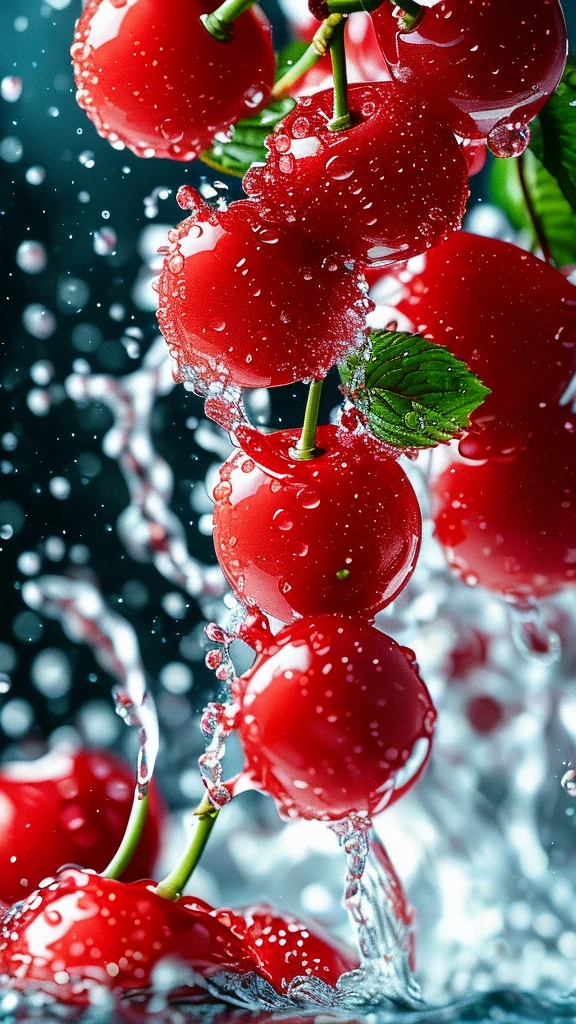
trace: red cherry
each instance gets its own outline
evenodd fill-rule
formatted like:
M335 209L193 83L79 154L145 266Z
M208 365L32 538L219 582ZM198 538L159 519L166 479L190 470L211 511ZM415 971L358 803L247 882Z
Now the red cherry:
M315 977L334 987L341 975L358 967L359 961L356 954L329 936L316 924L305 922L289 912L280 912L265 904L246 907L239 910L217 909L211 913L218 921L227 926L251 953L258 962L258 970L278 992L284 993L295 977Z
M73 754L54 750L37 761L5 764L0 770L0 897L8 903L23 899L36 887L39 881L66 863L87 863L96 870L104 870L120 844L132 805L136 774L118 758L106 752L84 751ZM126 873L129 879L149 876L156 858L163 808L157 793L153 797L143 837Z
M460 450L468 457L483 458L490 454L504 455L523 445L526 434L542 411L542 405L558 403L576 369L576 289L559 273L538 259L506 242L460 232L425 256L425 261L409 276L410 268L399 276L405 289L396 309L410 319L414 328L438 343L446 346L459 358L466 362L492 392L472 416L473 436L465 439Z
M269 23L256 7L235 20L231 42L217 42L204 27L199 18L215 6L200 0L161 0L88 0L77 24L72 51L78 102L94 123L99 133L114 143L123 143L138 155L191 160L212 141L216 132L227 129L233 122L254 112L267 98L276 71Z
M53 881L48 880L5 917L0 935L0 976L7 976L20 988L37 981L61 999L82 1002L88 998L90 985L97 982L117 992L150 987L154 967L166 957L174 958L203 977L209 977L224 969L240 972L257 970L256 960L232 932L209 914L207 905L168 901L154 892L154 882L143 881L129 884L102 878L90 872L75 868L62 870Z
M576 581L576 420L561 408L548 416L523 451L510 461L491 460L481 463L455 461L433 484L433 493L436 533L452 566L467 581L477 583L511 598L544 597Z
M372 15L382 50L393 77L407 87L414 96L436 104L439 115L461 136L467 138L486 137L493 127L501 121L526 125L537 113L558 84L564 68L567 49L566 29L559 0L512 0L504 5L498 0L484 0L480 3L463 0L440 0L434 6L424 7L412 30L402 31L398 9L383 3Z
M204 205L169 234L171 243L159 284L160 304L158 315L160 327L180 368L182 379L196 378L205 384L216 381L243 387L267 387L292 383L305 378L322 377L362 335L367 305L359 286L361 279L340 260L326 258L326 251L314 247L294 229L279 230L262 225L255 202L241 201L233 204L226 213L217 213Z
M239 732L245 755L244 773L255 787L272 794L285 816L336 821L354 812L376 813L395 801L414 784L428 759L436 712L417 670L413 654L373 627L344 616L326 615L303 619L281 630L259 654L252 668L236 684L240 705Z
M264 219L269 223L293 223L309 237L336 252L342 252L370 266L382 266L404 260L440 242L460 226L468 193L465 161L450 129L436 122L428 110L392 83L350 86L348 93L353 123L351 129L330 131L333 97L332 89L303 99L276 128L268 142L269 155L265 164L255 164L244 178L244 189L260 202Z
M490 645L490 635L483 630L471 627L462 630L456 644L449 654L447 666L447 682L464 679L470 673L487 665Z
M236 433L243 449L232 454L220 471L220 481L214 491L214 540L216 553L228 581L243 601L286 623L298 616L329 612L372 616L396 597L408 581L415 566L421 540L421 517L416 495L396 456L367 434L355 435L335 426L321 426L317 432L317 444L324 454L305 462L291 458L290 449L300 438L300 430L285 430L265 436L256 431L241 429Z
M501 702L494 697L488 694L478 694L470 699L467 704L466 711L466 716L473 729L480 734L486 735L491 733L497 729L502 723L504 719L504 710Z

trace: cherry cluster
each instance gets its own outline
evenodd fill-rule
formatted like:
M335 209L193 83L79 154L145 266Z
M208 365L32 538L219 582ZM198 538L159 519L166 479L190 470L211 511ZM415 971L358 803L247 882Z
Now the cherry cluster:
M576 373L576 290L561 274L539 259L506 242L459 233L427 255L421 268L402 275L405 281L397 309L428 337L449 344L452 351L474 368L492 392L472 415L471 431L459 442L460 458L453 459L432 484L432 502L436 534L455 570L470 584L480 584L514 602L525 604L576 583L575 520L576 498L576 419L569 406L559 404Z
M311 383L303 428L263 434L245 422L233 421L234 452L221 468L214 494L214 542L220 566L248 616L238 632L257 652L253 667L231 685L234 705L223 712L243 743L245 782L273 796L283 816L333 822L364 821L403 795L420 776L429 757L436 713L412 654L374 626L374 617L401 593L414 570L423 533L418 500L398 456L458 435L461 454L433 484L437 535L464 578L518 598L546 595L573 580L576 562L569 544L575 509L574 420L558 405L576 368L576 304L573 287L556 270L514 246L460 232L471 174L481 166L487 144L498 157L520 154L531 136L528 125L558 84L565 62L566 36L558 0L441 0L427 8L406 0L401 8L356 0L315 0L310 10L320 24L310 48L276 83L270 24L248 0L229 0L209 11L202 0L88 0L78 23L72 53L79 102L108 141L142 156L192 161L243 121L253 127L330 50L334 86L292 102L267 140L267 157L246 169L243 200L213 207L188 185L177 196L188 217L170 232L158 288L158 321L180 372L207 400L207 412L242 389ZM202 851L219 808L235 790L233 782L208 795L197 810L198 830L181 864L163 881L118 882L143 831L139 808L112 862L126 816L109 812L121 789L114 767L80 754L73 765L24 782L30 841L18 849L18 833L9 834L14 870L4 874L0 897L16 904L3 915L0 970L18 984L46 983L82 1003L93 980L122 993L151 986L158 961L176 956L193 974L181 976L188 995L207 996L195 983L226 972L255 973L283 993L295 977L314 976L332 984L358 960L305 923L262 906L220 911L181 893ZM370 365L368 283L383 268L402 288L396 315L408 318L422 343L451 349L453 377L479 376L491 393L466 423L449 414L420 445L375 426L368 384L336 424L317 426L321 383L332 367L351 358ZM390 78L347 85L345 42L346 17L369 7ZM44 868L56 872L34 890L44 809L57 806L61 843L45 844ZM132 871L144 877L151 869L161 808L154 800ZM387 402L393 413L405 408L387 373ZM449 393L449 373L432 380L437 399ZM13 780L1 779L0 806L11 805ZM415 364L409 336L409 340L396 382ZM90 862L90 869L56 868L66 859ZM420 425L413 407L399 418L408 428Z

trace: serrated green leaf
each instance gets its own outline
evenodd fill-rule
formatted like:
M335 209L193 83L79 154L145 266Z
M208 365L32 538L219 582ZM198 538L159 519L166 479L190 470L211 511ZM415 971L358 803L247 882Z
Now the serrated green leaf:
M556 182L572 210L576 210L576 60L569 56L562 79L555 93L549 98L532 125L532 137L530 148Z
M576 263L576 213L570 205L555 178L532 152L527 151L522 157L525 179L535 215L542 230L555 264L560 267ZM507 215L515 227L527 231L535 247L538 242L520 183L517 159L495 160L491 173L490 190L492 199Z
M371 334L367 352L355 352L338 368L345 393L365 417L372 432L385 443L403 449L431 447L451 439L469 426L469 417L490 392L462 361L455 358L449 350L416 334L390 331L376 331Z
M210 149L201 153L199 158L213 169L242 178L251 165L256 162L264 162L266 158L265 140L272 132L274 128L295 106L295 100L289 97L276 101L249 118L238 121L230 130L230 137L221 141L215 141Z
M215 170L242 178L251 165L256 162L264 162L266 158L265 140L272 132L274 128L295 106L295 100L290 97L285 97L272 103L249 117L239 121L231 128L229 138L221 140L215 140L209 149L200 154L200 160ZM298 61L307 48L308 44L298 41L288 44L277 56L276 80L282 77L291 66Z

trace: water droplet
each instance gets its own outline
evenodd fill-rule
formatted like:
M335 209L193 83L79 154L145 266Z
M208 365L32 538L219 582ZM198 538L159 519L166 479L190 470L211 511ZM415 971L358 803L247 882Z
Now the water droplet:
M317 508L320 504L320 496L314 487L305 487L297 492L297 499L304 508L309 509Z
M354 166L345 156L337 155L330 157L326 164L326 170L330 178L340 181L350 178L354 173Z
M530 141L531 134L528 126L520 122L501 121L490 132L487 139L487 147L493 155L498 158L506 159L520 156L526 149Z
M274 137L273 141L274 147L278 153L283 154L288 152L291 145L291 141L288 135L280 133Z
M160 127L162 134L166 140L175 143L181 141L184 135L184 131L179 122L172 119L166 119L161 123Z
M284 509L279 509L274 513L273 520L274 525L279 529L283 531L287 531L291 530L293 526L293 522L288 513Z
M576 797L576 769L569 769L564 775L561 780L561 784L566 793L572 798Z
M265 86L259 85L253 85L248 89L246 91L243 98L245 105L252 109L258 107L264 100L267 90Z
M306 137L306 136L310 130L310 125L309 121L305 116L296 118L291 127L291 131L293 139L300 139Z

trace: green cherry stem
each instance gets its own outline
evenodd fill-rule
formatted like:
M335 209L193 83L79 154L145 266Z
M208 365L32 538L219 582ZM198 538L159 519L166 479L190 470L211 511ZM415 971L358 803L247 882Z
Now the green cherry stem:
M519 180L526 208L537 240L545 260L549 264L554 266L552 257L542 225L534 207L526 176L525 154L521 154L516 160Z
M324 380L315 380L310 384L302 431L296 446L290 449L290 456L300 461L310 460L323 453L316 445L316 434L321 393Z
M190 842L181 861L156 887L157 894L169 900L176 901L181 895L186 885L201 857L220 810L214 806L206 794L194 812L194 816L198 819Z
M202 15L200 19L208 32L217 40L221 42L228 42L232 36L231 27L232 22L253 5L254 0L225 0L216 10L209 14Z
M343 19L334 29L330 43L330 52L332 64L333 80L333 117L329 124L330 131L338 131L350 126L351 121L348 103L346 59L344 34L347 20Z
M279 99L289 92L292 86L327 53L334 30L343 21L343 15L336 13L331 15L321 23L313 38L311 43L299 59L275 84L272 90L272 99Z
M120 878L128 866L139 844L146 821L149 802L148 794L142 795L136 787L132 808L123 838L118 850L109 864L101 874L103 878L114 879Z

